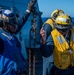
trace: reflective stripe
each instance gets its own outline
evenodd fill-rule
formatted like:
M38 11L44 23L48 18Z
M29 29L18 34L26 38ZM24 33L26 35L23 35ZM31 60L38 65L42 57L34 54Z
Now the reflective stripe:
M67 22L67 19L63 18L57 18L56 20L62 21L63 22Z
M57 39L60 43L61 45L64 41L61 36L58 36Z
M4 33L1 34L3 35L9 39L10 41L12 38L12 37L7 35Z

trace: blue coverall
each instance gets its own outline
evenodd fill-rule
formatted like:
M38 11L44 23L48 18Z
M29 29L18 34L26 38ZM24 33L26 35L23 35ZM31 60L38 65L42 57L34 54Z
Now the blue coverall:
M25 59L24 61L22 54L21 53L21 44L20 43L14 34L10 34L9 32L5 31L1 28L0 29L0 75L16 75L16 73L20 71L21 74L24 74L25 70L25 65L26 67L25 63ZM15 34L17 34L21 29L26 22L30 14L31 13L26 12L19 23L18 24L18 29Z

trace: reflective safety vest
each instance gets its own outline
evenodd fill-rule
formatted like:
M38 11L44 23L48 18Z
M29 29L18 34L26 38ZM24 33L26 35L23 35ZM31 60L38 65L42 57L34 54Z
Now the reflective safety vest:
M54 27L54 23L52 19L48 19L43 25L45 24L49 24L52 28L53 31Z
M70 66L74 66L74 30L71 31L70 44L68 44L68 43L63 36L64 35L61 35L56 29L51 32L51 33L54 43L54 47L55 45L54 49L53 53L54 51L54 64L57 68L62 69L66 69Z

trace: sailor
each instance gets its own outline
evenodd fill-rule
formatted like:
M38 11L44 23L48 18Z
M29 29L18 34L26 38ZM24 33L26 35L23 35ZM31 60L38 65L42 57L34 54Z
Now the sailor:
M0 14L0 75L16 75L17 74L22 75L23 74L24 75L26 71L25 68L25 59L23 59L23 57L21 53L21 45L16 36L14 35L17 34L19 32L22 27L26 22L31 12L32 8L33 4L34 5L31 1L28 5L28 9L27 10L23 16L21 20L21 22L15 22L15 18L17 18L13 15L15 14L10 10L6 9L1 11Z
M45 37L45 42L48 37L49 36L52 30L56 28L54 27L55 22L54 22L56 18L58 15L63 14L64 12L63 10L60 9L57 9L52 12L51 17L43 25L41 29L41 32L43 30L45 31L45 35L47 36ZM46 57L43 56L43 75L47 75L47 72L48 74L50 73L49 71L51 70L48 69L48 66L50 66L50 69L51 69L52 66L53 66L53 53L51 54L51 56L48 57L47 59ZM54 72L51 72L51 73L54 73ZM43 55L43 54L42 55ZM53 68L52 68L53 69ZM49 71L48 71L49 70ZM52 70L53 71L53 70ZM48 73L49 72L49 73Z
M74 75L73 70L74 72L74 67L73 69L74 65L74 35L73 37L74 33L74 29L71 28L71 19L68 15L64 14L61 15L59 15L56 19L55 21L56 25L55 23L55 28L52 32L51 30L51 35L49 35L45 43L45 38L44 40L45 36L44 31L40 31L42 32L40 33L42 38L41 50L44 56L47 57L49 57L53 52L54 60L54 64L55 68L54 75Z

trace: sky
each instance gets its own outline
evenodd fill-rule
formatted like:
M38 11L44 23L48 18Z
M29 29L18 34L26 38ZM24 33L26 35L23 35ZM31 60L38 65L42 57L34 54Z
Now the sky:
M38 3L39 9L42 13L43 11L42 17L50 17L51 14L54 10L59 9L63 10L64 12L72 17L74 17L74 0L38 0Z

